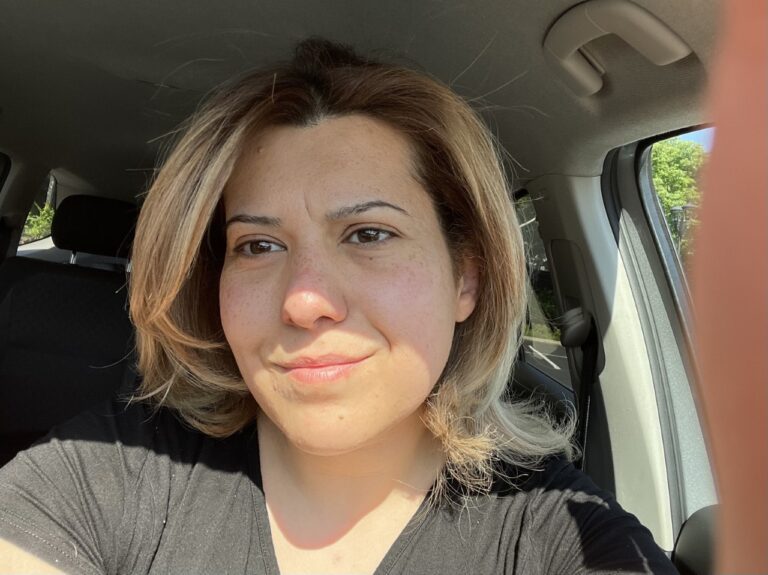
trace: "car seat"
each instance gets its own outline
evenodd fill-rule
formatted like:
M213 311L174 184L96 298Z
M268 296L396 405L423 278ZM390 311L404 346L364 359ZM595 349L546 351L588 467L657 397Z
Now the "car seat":
M84 267L74 263L64 264L17 256L6 259L0 266L0 466L44 434L54 425L132 385L135 379L133 367L133 332L127 309L127 273ZM57 209L52 225L52 240L58 248L70 250L75 254L81 252L124 258L128 257L138 209L134 204L98 197L77 195L65 198Z

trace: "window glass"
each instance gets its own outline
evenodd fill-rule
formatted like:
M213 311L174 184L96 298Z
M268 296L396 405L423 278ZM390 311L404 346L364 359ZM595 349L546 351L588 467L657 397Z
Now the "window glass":
M544 244L540 236L533 199L526 193L518 194L515 202L517 214L525 244L527 265L529 277L529 299L527 319L523 336L523 346L522 350L524 361L533 366L565 386L571 388L571 380L565 348L560 343L560 330L557 324L559 312Z
M695 248L693 242L698 224L698 210L701 199L699 184L699 172L708 159L715 128L706 128L653 143L651 150L651 174L652 184L668 227L670 237L684 269L688 266Z
M26 219L19 245L25 245L51 236L51 226L55 208L53 204L53 200L56 192L56 180L54 176L50 174L41 189Z

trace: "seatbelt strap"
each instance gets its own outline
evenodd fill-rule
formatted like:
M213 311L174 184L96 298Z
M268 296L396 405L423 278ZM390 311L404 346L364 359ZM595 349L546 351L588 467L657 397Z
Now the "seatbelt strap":
M577 348L581 349L581 367L579 377L579 386L577 392L577 429L576 436L578 445L581 450L581 456L576 463L577 467L583 469L586 458L586 442L589 423L590 401L593 385L597 376L598 346L597 328L591 314L578 307L567 311L562 317L561 324L561 344L565 347L573 349Z
M593 388L597 375L596 371L598 352L597 330L594 321L590 321L589 335L581 347L582 353L582 367L580 377L580 386L578 400L578 440L581 451L581 456L579 460L579 468L583 469L586 463L586 445L589 422L591 399Z

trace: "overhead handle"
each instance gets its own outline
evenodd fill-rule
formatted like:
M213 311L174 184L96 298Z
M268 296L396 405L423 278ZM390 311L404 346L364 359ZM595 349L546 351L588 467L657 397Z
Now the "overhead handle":
M615 34L656 65L662 66L682 59L691 52L691 48L663 22L643 8L627 0L589 0L570 9L557 19L545 37L543 48L552 55L563 71L568 85L579 95L588 96L598 92L604 84L601 75L578 50L589 42L609 34Z

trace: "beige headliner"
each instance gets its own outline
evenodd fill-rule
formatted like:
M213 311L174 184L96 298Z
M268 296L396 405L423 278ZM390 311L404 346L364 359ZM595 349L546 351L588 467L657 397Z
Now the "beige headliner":
M570 0L400 1L319 1L278 0L206 2L202 0L167 1L37 1L15 0L3 3L0 21L0 148L15 157L25 157L52 168L60 167L85 179L104 195L130 197L142 191L156 162L158 140L190 112L204 93L216 84L244 70L288 55L293 42L312 34L351 43L362 51L397 57L429 71L478 104L518 166L517 175L525 179L548 173L599 175L605 152L623 143L705 121L700 100L712 54L717 13L715 0L636 0L675 30L695 53L662 69L649 63L616 37L605 37L589 44L589 53L607 70L604 89L594 97L580 98L570 93L543 54L542 43L547 29L558 16L577 2Z

